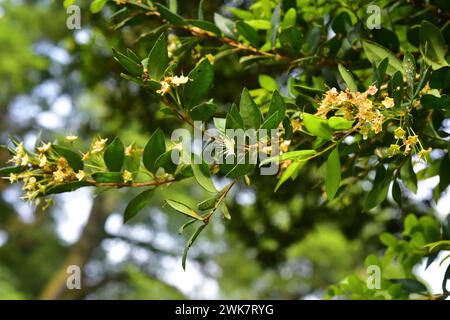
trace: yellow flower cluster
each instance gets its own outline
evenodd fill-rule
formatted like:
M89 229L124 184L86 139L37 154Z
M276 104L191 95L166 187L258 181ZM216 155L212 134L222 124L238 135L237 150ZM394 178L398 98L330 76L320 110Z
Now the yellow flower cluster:
M328 90L320 103L319 107L316 114L322 117L326 117L330 112L334 112L335 115L341 115L347 120L358 121L359 125L359 131L365 140L371 130L376 134L382 131L382 125L384 121L384 117L381 111L382 108L380 104L375 103L368 97L376 95L378 89L374 86L370 86L366 92L350 92L349 90L339 91L335 88ZM386 108L393 108L393 99L389 97L385 97L382 105Z
M394 144L391 144L388 150L388 155L391 157L400 153L401 152L406 155L410 153L414 150L416 150L420 158L426 160L428 156L432 149L430 148L424 149L417 135L415 135L411 128L407 130L413 133L407 136L407 132L401 127L399 127L394 130L394 137L398 142ZM402 152L402 147L404 149ZM401 144L398 143L401 141Z

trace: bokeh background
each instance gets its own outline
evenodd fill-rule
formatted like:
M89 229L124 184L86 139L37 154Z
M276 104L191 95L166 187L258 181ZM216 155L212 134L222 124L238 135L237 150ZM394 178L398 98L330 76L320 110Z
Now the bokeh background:
M383 231L398 232L405 213L433 214L442 219L448 214L450 205L448 191L435 205L429 188L439 182L434 179L420 181L418 195L411 194L403 212L392 206L382 206L365 214L359 204L371 185L355 184L339 205L331 207L324 204L316 170L307 170L296 181L287 183L274 195L273 190L276 183L274 177L252 176L252 187L236 186L227 202L232 216L231 221L219 219L210 225L191 250L186 271L181 268L181 255L186 239L177 232L184 219L169 209L161 207L165 198L178 199L194 204L204 198L203 191L190 181L158 189L151 206L128 224L123 226L121 215L127 202L136 194L134 190L110 190L100 193L88 188L56 196L54 206L45 211L36 208L20 199L20 185L10 185L7 180L0 180L0 299L178 299L182 298L287 299L320 298L328 286L353 273L364 275L363 261L366 254L376 252L382 248L377 236ZM61 1L41 0L0 0L0 142L7 145L10 135L24 140L27 147L32 148L41 130L43 138L51 140L70 134L78 135L81 143L87 144L96 133L108 138L118 135L127 143L135 141L142 146L156 128L160 127L167 133L181 125L175 118L162 118L158 102L131 82L120 78L121 67L112 59L110 48L136 48L135 41L145 30L133 28L132 22L122 28L115 28L108 16L112 13L106 9L95 16L88 11L89 1L81 1L81 30L66 29L67 14ZM244 69L230 56L215 64L216 85L213 94L223 111L238 97L244 85L251 89L258 87L257 74L271 72L270 67L254 66ZM83 269L82 290L66 290L66 267L72 264L78 265ZM425 273L423 266L417 266L417 272L438 293L443 271L435 262ZM195 16L198 1L179 1L179 12L185 16ZM216 10L223 13L224 1L205 1L206 18L211 17ZM4 164L9 156L3 148L0 152L0 163ZM218 186L225 185L225 181L215 180ZM239 1L231 1L226 5L239 5Z

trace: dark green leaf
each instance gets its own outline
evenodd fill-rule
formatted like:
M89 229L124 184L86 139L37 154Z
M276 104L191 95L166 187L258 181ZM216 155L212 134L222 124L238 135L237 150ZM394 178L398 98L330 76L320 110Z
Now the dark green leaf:
M81 155L80 155L76 152L70 149L57 145L52 145L53 150L58 154L66 159L70 166L75 172L83 169L84 167L84 163L83 163Z
M123 177L121 172L98 172L91 175L96 182L101 183L122 183L123 181Z
M405 70L407 80L408 90L408 95L411 99L414 95L414 87L416 72L416 65L415 60L413 56L410 52L407 52L404 57L403 64L403 66Z
M163 18L169 22L175 25L183 25L184 23L184 18L179 15L171 11L166 7L162 5L159 3L154 3L154 4L157 8Z
M104 156L104 160L106 165L110 171L116 172L121 171L124 160L125 154L124 155L125 150L124 146L122 142L119 138L116 137L111 144L108 145L105 149Z
M212 118L216 110L217 106L213 103L207 102L208 103L203 103L192 108L190 111L191 118L194 120L206 122Z
M117 61L131 74L135 76L141 75L143 71L141 63L137 63L127 56L121 53L113 48L113 55L116 61Z
M405 162L400 171L401 180L407 188L415 194L417 191L417 178L412 165L411 158L410 158L405 161Z
M212 66L208 59L205 58L199 62L195 68L190 72L188 76L190 80L186 83L184 87L183 96L184 106L189 109L193 106L199 104L206 95L212 86L213 82L214 75L214 71Z
M162 33L155 43L149 54L148 59L148 72L151 78L158 81L164 76L164 73L169 64L169 60L167 48L167 42L166 37L164 33Z
M195 178L199 184L201 186L206 190L209 192L217 192L217 190L214 185L212 181L211 176L208 165L202 161L202 163L200 164L195 164L195 163L191 165L192 167L193 173ZM200 159L196 159L200 161L202 160Z
M243 36L253 47L258 47L259 45L259 37L257 31L251 27L251 26L246 23L242 21L238 21L236 24L236 28L239 34Z
M372 189L369 193L367 197L365 202L364 209L367 211L375 207L384 201L387 195L389 187L390 178L385 169L383 165L379 165L376 171L376 175L373 184Z
M160 157L164 153L166 149L165 142L165 138L163 132L158 128L153 134L147 143L144 149L143 156L143 163L146 169L153 173L157 172L155 166L156 159Z
M240 114L242 118L245 129L253 128L254 129L259 129L261 122L261 115L260 111L258 107L252 98L248 90L244 88L241 95L240 104Z
M149 190L147 190L142 192L132 199L127 206L125 210L123 218L124 222L125 223L135 216L145 207L150 203L151 198L153 194L153 189Z
M327 160L326 165L325 189L329 200L333 199L340 185L341 177L341 169L339 153L337 146L330 154Z
M388 58L389 62L386 72L392 76L395 72L399 71L405 73L403 69L402 64L394 54L387 49L380 45L374 42L367 40L363 40L363 47L367 57L372 64L378 66L383 59Z
M446 61L445 56L447 52L447 46L445 41L438 27L427 21L423 21L420 28L420 49L422 54L424 58L431 66L435 70L448 65Z

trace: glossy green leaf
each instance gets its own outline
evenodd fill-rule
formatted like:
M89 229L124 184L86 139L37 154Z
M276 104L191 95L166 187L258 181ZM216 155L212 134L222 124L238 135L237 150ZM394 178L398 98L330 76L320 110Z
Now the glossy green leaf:
M389 187L390 178L388 175L386 170L383 165L379 165L376 171L375 179L373 183L372 188L367 197L365 202L364 209L367 211L375 207L383 202L386 198Z
M337 146L330 154L327 160L326 165L325 189L329 200L333 199L340 185L341 177L341 169L339 153Z
M217 191L211 178L211 173L210 175L209 167L206 163L202 162L201 164L191 164L194 176L199 185L209 192L217 192Z
M350 71L345 68L342 64L338 64L338 67L340 74L350 92L357 92L358 90L357 86L353 77L353 76Z
M243 21L238 21L236 24L236 28L239 34L243 37L254 47L258 47L259 45L259 36L256 30L254 29L249 25Z
M125 148L122 142L119 138L116 137L105 149L104 154L104 160L107 167L110 171L115 172L121 171L125 156Z
M344 119L343 117L333 116L328 119L328 124L332 130L348 130L352 128L353 126L354 121Z
M108 1L109 0L93 0L91 3L89 8L90 8L91 13L96 13L100 12L105 5Z
M183 96L184 106L188 109L200 103L205 97L211 88L213 83L214 75L214 71L212 66L208 59L204 58L197 65L188 75L190 80L184 85Z
M244 88L241 95L240 104L240 114L242 118L245 129L253 128L254 129L259 129L261 122L261 115L260 111L258 107L251 96L248 90Z
M149 54L148 59L148 72L151 78L158 81L164 76L164 73L169 64L169 60L167 48L167 42L166 37L164 33L162 33L155 43Z
M120 64L131 74L135 76L141 75L143 71L141 63L137 63L132 59L118 51L113 48L112 50L114 59Z
M190 111L191 118L194 120L206 122L212 118L217 108L216 104L214 103L207 102L198 105L192 108Z
M180 202L173 200L166 200L166 203L175 210L187 216L198 220L202 220L203 218L196 212L192 209L186 205Z
M364 52L371 63L377 66L383 59L387 58L389 59L389 63L386 70L387 74L392 76L395 72L399 71L403 74L404 72L402 64L394 54L390 51L384 47L374 42L368 40L364 40L363 43Z
M96 182L101 183L122 183L123 181L123 174L120 172L98 172L91 175Z
M153 173L157 172L155 166L156 159L160 157L164 153L166 149L165 142L165 138L163 132L158 128L153 134L147 143L144 149L143 156L143 163L146 169Z
M147 190L142 192L132 199L128 204L126 208L124 213L123 218L124 223L128 222L129 220L135 216L145 207L149 204L153 194L153 189L149 190Z
M77 172L75 171L83 170L84 166L81 155L74 151L70 149L57 145L52 145L53 150L58 154L66 159L69 164L74 171Z
M303 122L306 128L309 132L315 136L328 140L332 140L332 131L329 125L327 120L311 114L305 113L303 115Z
M420 49L422 54L424 58L431 66L435 70L440 68L444 66L448 66L445 56L447 52L447 45L444 38L441 33L438 27L427 21L423 21L420 28Z

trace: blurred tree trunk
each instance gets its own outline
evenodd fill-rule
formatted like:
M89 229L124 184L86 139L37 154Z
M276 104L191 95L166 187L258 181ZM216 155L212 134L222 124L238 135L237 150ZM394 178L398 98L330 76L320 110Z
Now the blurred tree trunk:
M105 233L103 229L108 216L114 209L116 205L116 197L105 195L99 195L94 200L90 215L78 241L71 248L63 264L50 280L40 295L40 299L77 299L79 294L84 290L69 290L67 287L67 278L71 275L67 273L67 268L72 265L78 266L81 271L81 286L83 289L84 283L84 269L94 250L101 241Z

